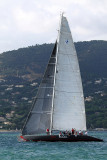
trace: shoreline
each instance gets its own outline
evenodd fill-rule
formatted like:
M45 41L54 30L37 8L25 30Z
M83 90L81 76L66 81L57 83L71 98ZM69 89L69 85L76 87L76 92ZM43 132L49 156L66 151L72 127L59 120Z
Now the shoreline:
M21 133L21 130L6 130L0 129L0 133L5 132L17 132Z
M87 131L107 131L107 128L96 128L94 129L90 129Z
M21 133L21 130L10 130L0 129L0 133L7 132L16 132ZM103 128L97 128L95 129L90 129L86 131L107 131L106 127L105 129Z

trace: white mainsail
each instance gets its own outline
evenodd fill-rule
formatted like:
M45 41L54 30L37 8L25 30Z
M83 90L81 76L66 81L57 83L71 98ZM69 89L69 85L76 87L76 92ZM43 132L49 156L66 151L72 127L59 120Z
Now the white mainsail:
M83 92L81 78L80 73L77 56L76 52L72 38L69 26L66 18L62 15L60 28L57 47L56 60L57 58L56 65L55 81L54 96L53 105L52 124L52 130L71 130L73 127L77 130L86 130L86 124L85 109Z

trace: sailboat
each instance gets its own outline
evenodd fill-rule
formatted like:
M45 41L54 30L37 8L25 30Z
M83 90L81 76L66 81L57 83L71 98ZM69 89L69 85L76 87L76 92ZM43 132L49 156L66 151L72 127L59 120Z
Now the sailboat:
M25 141L53 141L51 142L60 141L70 142L83 141L103 141L100 139L96 138L86 135L81 135L77 134L78 131L86 131L86 120L85 109L84 98L81 79L79 66L76 52L71 33L68 22L65 16L62 13L60 23L60 27L58 33L58 37L55 44L51 55L44 75L38 90L36 98L33 106L22 129L22 135L19 137ZM75 128L76 134L71 133L72 128ZM48 130L46 134L46 129Z

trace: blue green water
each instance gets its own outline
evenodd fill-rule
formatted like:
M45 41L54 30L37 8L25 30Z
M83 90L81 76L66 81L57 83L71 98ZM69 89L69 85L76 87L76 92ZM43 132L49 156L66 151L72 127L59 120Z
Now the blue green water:
M101 138L105 141L103 142L18 142L17 139L17 135L18 137L19 133L0 133L0 160L107 160L107 131L101 131L99 132L89 132L89 135L95 136L96 137Z

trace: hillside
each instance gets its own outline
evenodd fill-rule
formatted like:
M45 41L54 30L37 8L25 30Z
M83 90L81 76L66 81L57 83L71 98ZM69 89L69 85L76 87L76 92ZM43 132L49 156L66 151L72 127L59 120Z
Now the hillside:
M31 47L5 52L0 55L0 128L9 129L21 128L34 101L38 87L43 75L46 66L53 48L53 44L42 44L44 45L29 46ZM75 48L76 46L77 53L79 60L80 68L82 77L84 92L86 106L87 128L107 128L107 70L106 72L107 64L107 41L90 41L88 42L79 42L75 43Z

